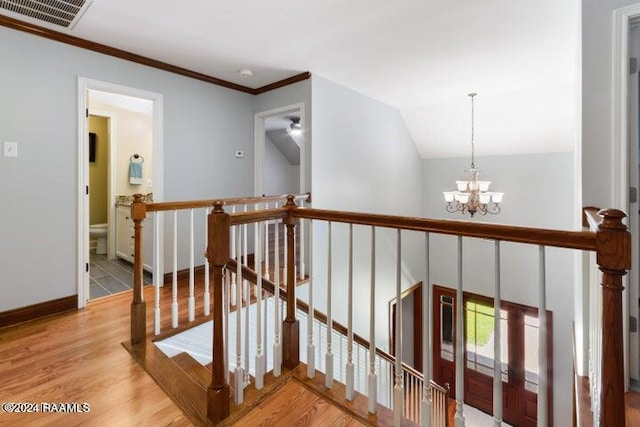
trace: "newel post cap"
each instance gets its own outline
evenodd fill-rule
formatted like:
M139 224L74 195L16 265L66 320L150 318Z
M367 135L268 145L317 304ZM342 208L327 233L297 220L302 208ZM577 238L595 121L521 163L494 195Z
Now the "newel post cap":
M616 272L619 274L625 274L631 267L631 236L622 220L626 217L625 213L617 209L605 209L598 212L602 219L598 225L598 229L596 233L596 242L597 262L601 271Z
M207 248L206 255L209 262L212 266L224 266L229 258L229 250L230 216L223 210L224 201L215 201L213 205L213 209L208 218L208 225Z
M625 230L628 228L621 222L627 215L623 211L616 209L604 209L597 212L603 218L599 225L599 229L618 230Z
M133 201L131 205L131 216L133 220L142 220L146 218L146 204L144 201L146 197L142 194L135 194L133 197Z

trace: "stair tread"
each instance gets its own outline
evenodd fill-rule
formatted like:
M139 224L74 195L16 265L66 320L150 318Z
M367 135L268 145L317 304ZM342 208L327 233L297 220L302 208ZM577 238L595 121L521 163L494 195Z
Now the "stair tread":
M170 359L175 363L201 386L205 389L207 389L211 383L211 371L201 364L186 352L181 352Z

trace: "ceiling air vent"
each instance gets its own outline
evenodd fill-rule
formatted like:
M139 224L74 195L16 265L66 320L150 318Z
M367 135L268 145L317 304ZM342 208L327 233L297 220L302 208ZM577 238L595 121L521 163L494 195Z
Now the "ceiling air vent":
M0 0L0 12L15 18L39 24L47 23L56 26L60 26L66 28L72 28L88 7L92 0ZM4 13L5 10L10 13Z

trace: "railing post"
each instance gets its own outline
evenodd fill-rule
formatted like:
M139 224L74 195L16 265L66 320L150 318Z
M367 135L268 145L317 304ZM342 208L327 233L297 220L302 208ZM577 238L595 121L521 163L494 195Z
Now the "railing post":
M226 380L225 369L224 319L223 298L224 282L223 277L229 257L230 216L223 211L223 202L215 202L213 211L208 215L207 258L212 269L213 280L211 284L213 288L213 358L212 381L208 389L207 414L209 419L216 424L230 415L230 388Z
M282 364L289 369L293 369L299 365L299 322L296 317L296 298L295 259L295 230L296 218L293 217L292 212L296 207L293 195L288 195L285 207L289 208L289 213L285 221L287 233L287 310L286 318L283 322L282 334L283 356Z
M146 305L143 294L143 269L142 246L142 223L146 216L146 205L144 201L144 195L140 194L135 194L131 207L131 217L134 223L134 251L133 300L131 306L131 344L134 345L143 343L146 335Z
M620 211L615 209L606 209L599 212L603 219L598 226L596 237L597 264L602 272L603 297L602 302L602 384L600 398L601 407L600 418L600 426L605 427L614 427L625 426L624 373L623 335L622 317L623 313L622 304L622 278L631 265L630 245L631 241L630 234L621 220L627 215Z

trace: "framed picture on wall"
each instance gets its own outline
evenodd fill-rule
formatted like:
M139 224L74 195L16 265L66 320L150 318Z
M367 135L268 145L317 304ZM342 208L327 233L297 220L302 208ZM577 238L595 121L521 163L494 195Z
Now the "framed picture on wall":
M97 136L96 134L92 132L93 133L89 133L89 162L95 162L96 156L96 146Z

